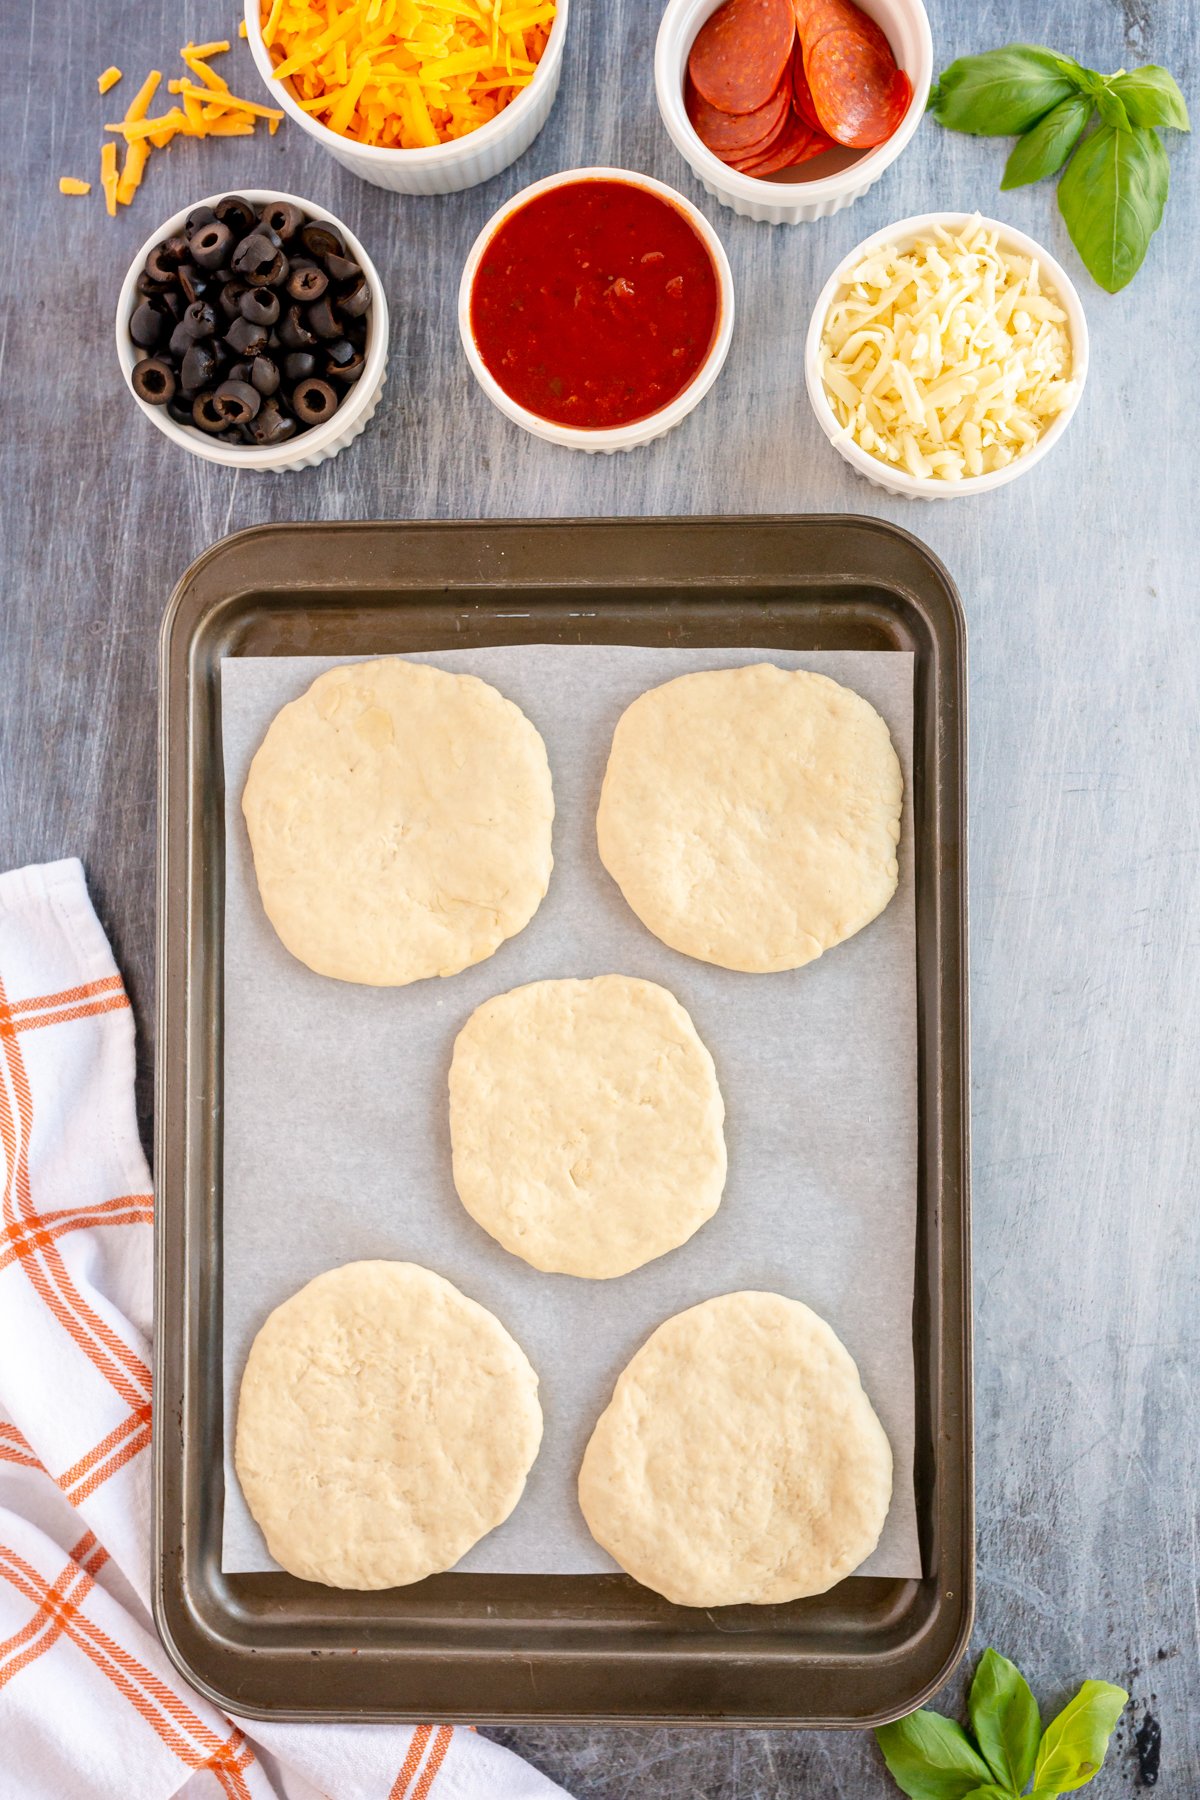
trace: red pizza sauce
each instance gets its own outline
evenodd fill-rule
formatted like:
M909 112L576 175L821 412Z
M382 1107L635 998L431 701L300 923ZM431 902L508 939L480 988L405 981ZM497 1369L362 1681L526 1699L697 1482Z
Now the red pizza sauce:
M561 185L533 197L502 223L484 250L471 287L470 322L476 346L489 373L513 400L546 420L585 429L611 428L640 420L668 405L691 381L705 361L716 337L721 305L719 278L705 243L681 210L656 194L628 181L588 179Z

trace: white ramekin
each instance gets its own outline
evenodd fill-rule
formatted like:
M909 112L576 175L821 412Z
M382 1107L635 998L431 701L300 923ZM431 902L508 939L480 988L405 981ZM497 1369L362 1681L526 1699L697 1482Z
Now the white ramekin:
M309 218L334 225L371 284L371 294L364 371L332 418L278 446L257 447L223 444L220 437L175 423L164 407L147 404L132 388L132 371L140 357L129 336L128 323L137 302L136 282L151 248L180 230L189 213L202 205L214 205L228 189L192 203L162 224L143 244L125 277L117 303L115 328L118 357L131 395L143 413L171 440L202 459L237 469L274 472L312 467L330 459L360 435L375 411L385 382L388 339L388 308L379 273L357 238L337 217L310 200L274 190L242 189L235 191L257 206L277 199L297 205Z
M1089 340L1086 319L1080 298L1068 275L1044 247L1022 232L1002 222L967 212L941 212L906 218L867 237L839 263L817 298L805 341L805 378L808 395L820 426L841 456L869 483L893 495L928 501L972 497L1005 485L1034 468L1060 440L1078 408L1089 366ZM845 434L827 396L821 375L820 346L826 315L836 293L859 260L883 244L892 242L902 247L931 234L934 228L958 229L977 217L983 228L997 233L1001 246L1039 261L1039 272L1067 313L1072 349L1072 377L1077 386L1073 399L1056 417L1032 448L1002 469L954 482L912 475L872 456Z
M461 340L473 374L487 396L504 415L536 437L565 447L605 454L634 449L668 434L696 407L715 382L728 353L734 322L734 293L731 269L724 248L712 227L695 206L669 186L643 174L617 168L591 167L562 172L525 187L500 208L480 231L466 260L459 287L458 316ZM677 207L698 232L712 259L720 288L720 313L716 336L707 358L689 384L668 405L642 419L617 427L588 430L564 426L531 412L512 399L487 369L475 342L470 321L471 290L481 258L496 230L515 212L534 197L559 186L586 180L617 181L635 185L659 196Z
M289 81L275 81L271 57L262 37L259 0L244 0L247 37L256 66L273 99L292 121L362 180L392 191L416 195L448 194L472 187L500 173L526 151L546 122L558 90L570 0L559 0L543 54L530 84L500 114L463 138L430 148L396 149L364 145L331 130L299 107Z
M858 4L883 28L897 60L911 80L914 94L906 115L893 136L837 173L802 181L757 178L730 168L701 142L688 119L684 102L684 84L688 55L698 31L723 0L668 0L660 25L655 52L655 80L659 110L670 137L709 194L742 216L774 224L808 222L834 214L864 195L912 138L924 113L933 74L933 54L929 22L921 0L858 0Z

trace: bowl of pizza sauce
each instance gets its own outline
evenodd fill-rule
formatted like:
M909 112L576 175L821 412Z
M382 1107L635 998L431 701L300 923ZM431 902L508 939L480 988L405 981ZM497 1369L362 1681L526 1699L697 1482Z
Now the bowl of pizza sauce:
M464 267L459 294L459 326L467 361L484 392L505 416L546 442L609 454L651 442L679 424L713 386L728 352L734 321L733 280L718 236L698 209L671 188L647 176L609 167L559 173L522 190L494 215L477 238Z

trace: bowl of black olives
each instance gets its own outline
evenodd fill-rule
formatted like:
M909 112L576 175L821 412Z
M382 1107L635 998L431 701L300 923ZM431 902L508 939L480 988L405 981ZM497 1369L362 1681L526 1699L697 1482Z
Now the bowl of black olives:
M310 201L259 189L211 197L176 214L143 246L125 278L117 308L116 339L124 376L141 409L168 437L205 459L233 467L275 471L313 466L335 455L361 433L376 408L386 375L388 314L379 274L354 235L335 217Z

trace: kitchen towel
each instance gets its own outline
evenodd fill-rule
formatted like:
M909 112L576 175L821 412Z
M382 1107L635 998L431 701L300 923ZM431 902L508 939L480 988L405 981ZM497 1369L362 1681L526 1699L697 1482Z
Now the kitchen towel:
M0 1800L158 1800L178 1794L245 1800L553 1800L564 1792L504 1749L464 1727L238 1723L190 1690L167 1660L149 1613L152 1252L153 1197L134 1110L134 1033L131 1007L76 859L0 875Z

